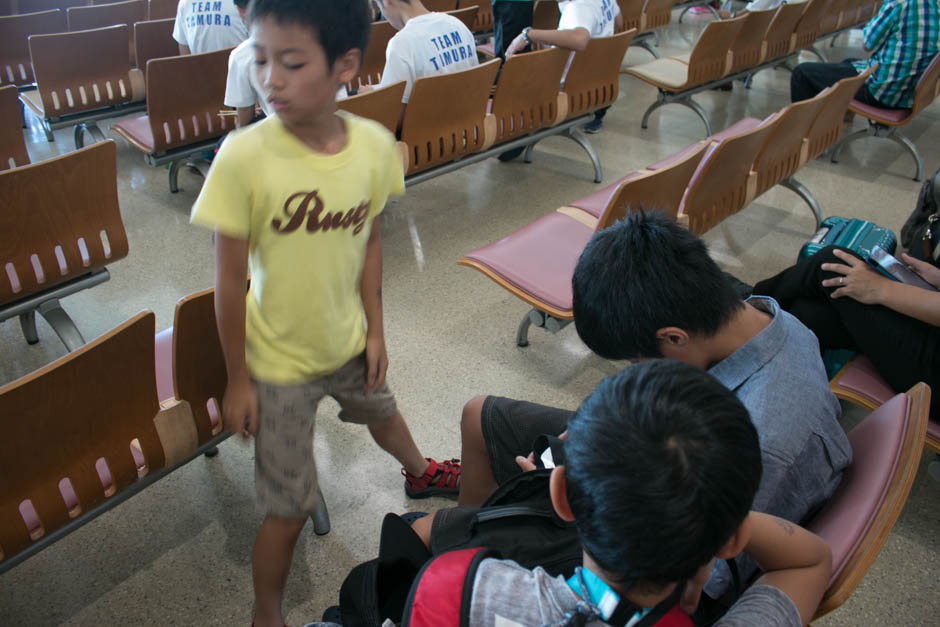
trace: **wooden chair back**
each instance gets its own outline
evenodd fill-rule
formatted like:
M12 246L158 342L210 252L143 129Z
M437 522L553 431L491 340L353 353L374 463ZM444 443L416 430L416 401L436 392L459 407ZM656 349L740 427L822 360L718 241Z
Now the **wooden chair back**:
M911 112L911 116L915 115L920 111L930 105L940 94L940 52L934 57L917 82L915 90L914 103Z
M640 32L642 28L642 17L644 5L647 0L617 0L623 21L623 25L619 32L635 29ZM557 28L557 19L556 26L551 28Z
M400 138L406 152L405 173L410 174L454 160L464 155L484 150L494 138L488 137L485 128L486 110L490 92L500 64L498 58L470 69L446 74L420 78L415 81L402 122ZM447 115L441 115L441 111L446 111Z
M691 180L681 204L680 213L693 234L701 235L745 206L749 197L749 187L755 183L751 173L752 164L774 127L775 118L747 132L726 139L710 147Z
M17 0L0 0L0 16L6 16L13 15L17 13Z
M430 11L435 12L447 12L454 11L458 6L457 0L422 0L422 4Z
M228 59L232 49L223 49L214 52L150 60L147 65L146 81L148 86L147 113L154 142L154 153L162 153L175 148L205 142L233 130L234 122L231 116L219 116L219 112L224 106L224 96L227 77Z
M757 174L757 185L754 195L758 196L794 173L804 163L808 148L808 136L810 128L821 110L828 102L829 91L825 91L811 99L791 103L780 112L774 129L755 160L753 169Z
M560 18L560 12L558 6L557 0L536 0L533 11L532 29L537 29L552 30L557 28Z
M111 4L72 7L67 10L69 31L89 30L113 25L124 24L128 26L128 39L127 44L132 64L136 66L134 39L134 24L148 19L149 8L146 0L128 0Z
M19 0L19 9L20 13L25 13L24 9L28 9L28 11L33 12L45 11L58 9L62 11L64 15L68 8L79 6L84 6L90 3L86 0Z
M628 211L640 209L661 211L671 219L676 220L683 195L694 173L706 152L707 144L701 143L698 148L672 164L634 178L628 179L621 184L598 221L596 231L600 231L623 219Z
M0 86L7 85L25 86L35 82L30 56L28 40L30 35L66 32L65 12L55 9L42 12L0 17Z
M875 10L875 3L869 2L862 2L858 9L857 19L859 23L867 22L873 17Z
M160 411L155 384L154 347L154 314L146 311L104 335L31 374L0 388L0 427L5 435L0 440L0 472L5 479L0 484L0 559L12 557L46 534L51 534L82 513L101 505L107 498L135 483L139 477L165 466L165 455L154 420ZM139 468L130 449L135 446L144 458L144 466ZM67 493L78 499L67 505ZM101 477L111 475L107 487ZM32 508L24 507L27 500Z
M791 48L791 52L812 46L820 35L830 30L823 30L826 13L829 8L837 4L841 4L841 0L807 0L804 11L794 30Z
M115 144L111 139L79 150L34 164L0 172L0 259L0 304L10 303L100 268L127 255L128 244L118 205Z
M766 52L765 40L768 29L776 14L776 9L757 11L748 11L744 16L744 23L740 30L731 47L732 59L730 73L736 73L758 65L764 60Z
M175 18L177 14L178 4L178 0L149 0L148 5L148 20L159 20L171 18Z
M765 35L766 53L765 58L769 60L776 59L786 56L790 53L796 26L802 16L806 3L787 3L779 6L774 17L769 26Z
M470 30L475 33L483 32L493 30L494 26L491 0L464 0L460 2L460 9L468 8L474 6L478 7L476 19Z
M372 22L368 44L364 53L358 74L351 82L351 87L356 88L362 85L376 85L380 82L386 59L386 49L389 41L397 32L388 21Z
M220 408L227 381L226 367L217 329L214 305L214 290L210 288L185 297L176 304L173 332L173 378L177 399L188 402L195 421L199 446L203 444L222 431Z
M861 581L885 543L906 501L919 467L927 429L931 390L925 383L919 383L904 394L897 395L867 417L847 434L854 454L852 464L844 471L839 487L820 512L807 524L807 528L820 536L830 544L833 554L832 576L815 617L820 617L839 607L850 595Z
M497 143L528 134L538 129L553 125L566 117L567 99L560 95L561 80L571 52L561 48L552 48L524 54L514 55L504 63L495 91L490 111L496 119Z
M694 86L720 78L728 74L732 65L732 56L730 48L740 32L747 18L747 15L732 19L709 22L694 47L689 60L687 86Z
M392 133L396 133L400 114L406 81L399 82L372 90L338 101L338 108L362 117L374 120L382 124Z
M631 30L608 37L591 39L584 51L574 53L571 63L564 80L563 90L568 100L567 118L577 117L612 104L617 100L619 92L619 71L624 56L636 32Z
M0 88L0 171L29 164L30 161L25 142L23 131L20 124L21 118L20 103L18 97L18 91L15 86L10 85Z
M827 103L822 109L811 127L807 138L808 142L807 160L813 160L837 142L842 132L844 116L852 99L867 78L874 70L874 66L858 76L843 79L832 86Z
M856 0L842 0L840 7L837 2L832 3L830 11L835 11L838 7L837 20L834 30L843 28L856 24L859 7Z
M149 59L179 56L179 46L172 35L175 19L171 18L145 21L134 24L135 36L135 58L139 68L146 68Z
M460 20L468 29L472 29L473 26L476 20L476 15L478 11L478 7L474 6L470 6L470 7L447 11L447 14Z
M127 48L129 26L123 24L98 29L56 34L30 36L29 45L34 72L46 118L53 118L134 101L143 95L133 93L130 77L130 60Z
M671 21L672 11L672 7L676 4L676 0L646 0L643 10L642 19L642 26L640 32L645 32L668 25Z

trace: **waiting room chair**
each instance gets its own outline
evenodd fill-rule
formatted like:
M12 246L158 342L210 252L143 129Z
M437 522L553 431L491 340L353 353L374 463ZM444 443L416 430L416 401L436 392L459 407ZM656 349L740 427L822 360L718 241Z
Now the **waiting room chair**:
M769 25L765 34L765 56L766 60L780 59L791 54L794 44L793 39L796 26L802 16L805 6L805 2L784 3L778 7L773 19Z
M150 59L171 57L179 56L179 46L172 34L175 20L171 18L145 21L134 24L135 36L135 57L139 68L146 68L147 63Z
M74 137L76 148L84 147L84 134L89 133L97 142L105 138L96 124L97 120L144 109L145 94L143 75L139 70L131 70L128 49L128 25L116 25L98 29L56 34L30 35L29 45L37 90L20 92L20 99L40 120L48 141L54 141L53 129L75 124Z
M173 18L175 19L179 4L178 0L148 0L148 20L159 20ZM146 65L142 63L141 65Z
M458 0L427 0L421 2L429 11L436 12L447 12L456 10L458 6Z
M127 256L128 243L121 217L117 193L116 147L113 141L107 140L95 145L37 163L0 172L0 265L0 322L18 316L27 342L34 345L38 340L35 316L38 310L70 351L85 341L60 304L60 299L108 280L110 276L105 266Z
M28 39L30 35L35 35L65 32L67 29L65 13L57 9L48 11L8 16L0 16L0 86L9 85L24 87L35 82L29 49Z
M829 104L822 109L810 129L807 146L806 161L814 159L836 144L842 132L845 113L852 98L865 81L874 72L874 67L859 75L840 80L830 88Z
M134 32L134 24L148 19L149 8L148 10L147 0L125 0L127 1L105 4L73 7L68 9L67 15L69 31L87 30L121 24L127 25L128 47L132 66L141 67L135 59Z
M815 617L823 616L843 603L862 579L883 546L906 501L919 465L928 419L930 388L921 382L904 394L897 395L873 412L848 434L853 456L852 464L844 471L839 487L823 508L806 526L829 544L832 550L832 576Z
M533 10L532 28L548 30L557 29L560 18L560 14L558 6L557 0L536 0Z
M386 59L386 49L389 41L397 32L388 21L372 22L369 39L357 76L350 82L349 89L356 89L364 85L376 85L380 82Z
M30 160L28 154L23 131L20 124L21 112L17 88L12 85L0 87L0 171L29 164Z
M560 91L561 80L571 54L567 49L551 48L524 54L514 55L503 64L499 79L490 106L490 112L496 120L496 145L531 133L542 128L556 124L567 117L567 96Z
M473 6L477 6L478 10L474 24L470 29L474 34L488 32L493 30L494 26L491 0L461 0L458 7L462 9L468 8Z
M474 6L447 11L447 14L460 20L468 29L472 28L476 21L476 16L478 11L478 7Z
M396 133L401 109L401 103L405 88L405 80L393 84L364 92L337 102L338 108L362 117L374 120L382 124L392 133Z
M749 11L744 16L744 23L731 46L732 60L729 73L735 74L759 65L765 60L767 47L765 41L769 27L776 14L776 9L757 11Z
M825 17L829 8L842 1L840 0L807 0L804 11L795 27L791 41L791 53L805 49L813 53L825 62L825 58L815 45L818 38L827 31L823 30Z
M157 403L154 367L154 314L147 311L41 369L0 388L0 422L5 436L0 440L0 471L5 478L0 484L0 572L5 571L129 497L164 474L166 469L185 460L195 446L196 434L187 403Z
M178 175L180 167L184 164L204 177L209 163L198 158L202 153L213 150L219 137L234 129L235 125L231 116L219 116L223 107L230 49L222 49L214 52L149 60L147 67L147 112L144 116L122 120L112 125L112 129L143 153L148 164L155 167L169 163L169 187L172 194L178 191Z
M918 181L922 180L923 170L922 159L916 146L909 138L898 132L899 128L909 122L922 110L931 104L940 94L940 52L933 59L919 79L915 87L914 106L910 109L886 109L868 105L853 99L848 106L849 110L866 118L869 123L869 127L854 132L844 137L833 149L831 161L836 164L844 147L855 140L865 137L883 137L900 145L912 155L916 164L916 172L913 180Z

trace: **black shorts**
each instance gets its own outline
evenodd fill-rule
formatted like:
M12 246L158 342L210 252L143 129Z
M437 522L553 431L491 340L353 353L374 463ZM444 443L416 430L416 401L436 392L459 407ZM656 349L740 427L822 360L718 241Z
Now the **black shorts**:
M567 429L567 423L575 412L527 402L489 395L484 401L481 413L481 424L483 437L487 450L493 475L499 485L521 471L515 461L516 456L528 456L532 451L533 443L538 436L544 434L557 436Z

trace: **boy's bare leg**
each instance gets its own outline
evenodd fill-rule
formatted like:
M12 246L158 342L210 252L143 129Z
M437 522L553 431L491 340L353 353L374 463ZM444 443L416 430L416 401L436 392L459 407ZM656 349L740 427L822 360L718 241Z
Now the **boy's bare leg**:
M416 520L411 525L412 529L430 551L431 532L433 521L437 512L432 512L432 513Z
M423 475L429 464L419 451L399 410L395 415L385 422L368 425L371 435L379 446L398 460L409 474L418 477Z
M461 477L459 486L458 505L481 505L498 486L490 466L490 461L482 431L482 408L486 396L477 396L464 406L461 419Z
M257 533L252 554L252 572L256 606L254 623L255 627L282 627L284 623L281 606L285 587L295 545L306 519L285 518L267 515Z

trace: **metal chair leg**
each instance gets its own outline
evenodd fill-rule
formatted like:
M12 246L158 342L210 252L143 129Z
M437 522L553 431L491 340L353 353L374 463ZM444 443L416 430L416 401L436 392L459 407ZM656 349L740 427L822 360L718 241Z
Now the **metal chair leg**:
M821 210L817 200L810 190L804 185L792 177L788 177L780 182L781 185L799 195L809 206L813 213L816 224L815 227L818 230L821 226L823 220Z
M169 187L171 193L176 193L179 191L178 180L178 174L182 160L175 160L171 162L168 173Z
M68 350L72 351L83 345L85 341L72 320L61 306L60 302L56 299L52 299L41 304L37 310L50 325Z
M320 487L318 485L317 490L318 504L316 509L310 516L315 534L321 536L328 534L331 528L327 506Z
M855 131L841 138L831 149L830 162L838 164L841 152L846 145L860 138L874 135L874 130L872 126Z
M823 62L827 62L826 58L821 51L817 48L815 44L805 49L805 50L815 55Z
M582 147L588 155L592 163L594 170L594 182L599 184L602 180L602 170L599 158L593 147L585 135L581 131L571 126L560 135L570 138Z
M651 114L658 108L668 104L661 91L659 96L656 101L649 106L645 112L641 121L641 129L648 129L648 120Z
M33 345L39 342L38 333L36 326L35 310L30 311L19 315L20 324L23 334L28 344Z
M879 134L876 128L875 137L884 137L904 147L911 155L914 158L916 166L916 173L913 180L918 182L922 180L923 168L922 160L916 146L909 138L897 132L897 127L893 127L884 134Z
M48 142L54 143L55 139L51 126L46 120L40 120L45 135Z
M84 147L84 133L88 133L96 143L103 141L107 139L96 122L88 122L86 123L81 123L76 125L74 131L74 140L76 149L80 149Z
M529 345L528 336L528 330L532 323L529 315L534 312L541 313L534 309L530 310L532 311L526 313L521 321L517 330L516 343L517 347L526 347Z
M679 100L675 103L686 106L696 112L706 126L706 135L709 136L713 134L711 125L705 110L695 101L690 97Z
M532 163L532 153L537 142L535 142L526 146L523 156L523 162L528 164Z
M640 41L631 43L631 47L638 47L642 48L650 53L656 59L660 58L659 54L647 39L645 39Z

